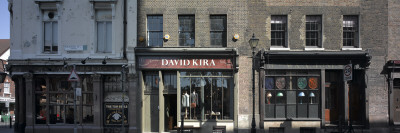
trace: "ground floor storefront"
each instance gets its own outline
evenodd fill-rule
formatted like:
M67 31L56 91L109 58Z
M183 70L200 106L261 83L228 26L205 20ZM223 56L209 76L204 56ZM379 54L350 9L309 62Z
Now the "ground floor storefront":
M127 65L125 61L121 60L119 61L109 61L108 64L81 64L80 61L70 61L61 65L39 65L13 66L12 71L12 77L16 84L16 111L17 117L15 123L15 127L18 132L31 132L52 133L50 132L67 133L74 132L74 127L79 132L93 133L104 132L104 133L115 132L123 130L120 125L124 122L126 132L133 132L137 130L136 125L136 110L136 103L135 98L130 97L136 97L133 89L128 89L133 87L137 80L135 75L129 74L126 68L121 66ZM70 75L76 72L76 77ZM76 91L76 99L73 93ZM37 64L42 63L39 60Z
M263 53L261 58L263 63L260 70L260 116L264 120L260 122L262 128L270 132L297 132L344 131L351 124L353 128L357 129L361 128L367 130L368 126L368 93L366 89L367 80L365 74L367 70L368 55L364 52L274 52L268 51ZM345 79L351 77L351 79ZM351 67L348 69L344 68Z
M215 48L210 50L193 48L177 49L162 48L156 49L138 48L135 52L137 55L139 75L139 82L142 94L141 99L143 100L141 124L142 132L164 132L177 131L183 126L186 130L190 130L194 132L207 132L220 131L233 132L235 125L235 113L234 108L237 107L237 88L235 80L237 78L236 61L237 54L235 49L221 49Z

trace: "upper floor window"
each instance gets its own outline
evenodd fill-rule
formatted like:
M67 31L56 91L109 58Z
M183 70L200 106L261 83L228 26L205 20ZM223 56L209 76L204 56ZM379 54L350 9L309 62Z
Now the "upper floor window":
M180 16L178 17L179 21L179 46L185 46L194 47L195 45L195 16L191 15L193 16Z
M318 15L310 15L306 16L306 46L317 47L321 47L322 45L322 16Z
M163 16L147 16L147 34L148 46L151 47L162 47L163 45Z
M286 42L287 36L287 16L281 15L275 15L271 16L271 46L286 47L287 47L287 40Z
M357 47L358 43L358 16L354 15L347 15L343 16L343 45L344 47L348 46L353 47Z
M43 18L43 27L44 43L43 52L46 53L57 53L58 51L58 15L57 10L43 10L42 14Z
M8 82L4 82L4 93L10 93L10 83Z
M96 10L96 20L97 38L97 52L102 53L111 53L112 51L112 10L110 9L100 9Z
M212 15L214 16L210 16L210 34L211 46L224 47L228 46L227 45L227 25L226 18L228 18L224 15Z

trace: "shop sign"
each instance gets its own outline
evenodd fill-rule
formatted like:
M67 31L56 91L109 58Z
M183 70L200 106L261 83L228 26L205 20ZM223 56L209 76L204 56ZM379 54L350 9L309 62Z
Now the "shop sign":
M106 104L105 107L105 124L108 125L121 125L122 123L122 117L124 117L124 124L127 125L128 125L128 106L126 103L124 106L124 116L122 113L122 105L118 104Z
M139 60L139 68L144 68L148 69L153 68L155 69L160 68L165 68L184 69L196 69L200 68L211 69L232 69L233 65L231 59L210 58L194 58L164 57L140 57Z

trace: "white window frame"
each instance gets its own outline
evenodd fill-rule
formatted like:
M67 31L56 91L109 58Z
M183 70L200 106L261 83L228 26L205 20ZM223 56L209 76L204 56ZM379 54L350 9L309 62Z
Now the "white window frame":
M4 88L4 93L5 93L9 94L10 92L10 82L4 82L3 86Z
M110 54L114 53L115 47L114 39L115 41L114 34L114 30L113 21L115 17L115 1L105 1L95 0L91 0L92 12L92 17L94 20L94 48L93 52L95 53L99 53ZM111 23L111 30L110 32L111 38L109 46L107 48L107 44L104 45L104 49L103 51L99 51L98 32L98 24L99 24L104 22L105 26L108 24L106 23ZM99 10L100 11L108 11L108 9L111 13L111 16L113 16L109 19L100 19L96 17ZM103 35L107 36L107 33ZM106 40L102 42L107 42L107 40ZM105 31L107 28L107 27L105 27ZM106 39L106 38L107 37L103 38Z

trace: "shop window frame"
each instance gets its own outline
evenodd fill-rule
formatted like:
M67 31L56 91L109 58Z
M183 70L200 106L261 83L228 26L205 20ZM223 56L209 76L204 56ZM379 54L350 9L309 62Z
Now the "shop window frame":
M263 110L265 113L264 120L321 120L321 113L322 97L321 93L322 91L321 80L321 76L320 72L313 70L271 70L266 72L265 79L273 77L273 84L274 88L270 89L267 89L268 86L265 80L264 90L265 100L264 102L265 106ZM276 103L276 95L278 94L273 92L283 92L283 98L285 103L275 104L273 103L268 104L268 100L275 100L274 102ZM277 77L285 77L285 82L286 84L284 89L276 89L276 81ZM307 86L303 89L297 88L297 79L301 77L305 77L307 82ZM308 85L308 80L313 77L317 78L318 82L317 81L318 85L316 89L310 89ZM295 117L288 117L288 105L292 105L296 106ZM313 105L317 105L318 117L310 117L310 107ZM299 107L304 105L308 106L307 107L306 117L299 117ZM277 112L276 105L280 106L284 106L284 117L277 117ZM293 91L295 95L295 104L288 102L289 97L286 97L289 91ZM298 96L300 92L303 92L307 98L301 105L300 102L299 96ZM266 112L268 106L274 106L273 110L273 117L266 115L271 112ZM309 96L312 91L316 97L312 99L315 100L312 104ZM268 95L269 91L272 95L271 99L268 99Z
M180 80L183 78L230 78L231 81L229 82L234 82L233 80L234 78L234 73L227 71L195 71L197 72L191 71L178 71L179 75L178 80ZM233 109L235 105L234 104L234 92L235 88L234 83L233 83L229 86L231 86L230 91L230 95L232 95L231 101L229 102L231 102L229 106L232 106L228 109L232 112L230 112L231 118L225 119L207 119L205 115L206 114L205 105L203 105L201 115L200 113L200 118L194 119L185 119L185 121L193 122L204 121L230 121L234 120L234 109ZM204 72L220 72L223 74L220 76L211 76L203 75ZM180 101L181 101L182 96L180 95L182 94L181 87L181 83L178 88L180 90L180 94L177 95L179 95L177 100ZM192 73L190 72L201 74L199 75L182 75L182 72ZM182 105L180 105L177 110L178 110L178 114L179 118L181 117L182 107ZM226 72L227 73L231 74L229 76L225 76ZM201 97L200 101L202 99L205 101L204 97ZM221 118L223 118L223 114L221 114ZM179 119L178 122L181 122L181 119ZM200 96L202 94L199 94L199 98ZM203 93L205 92L200 92ZM215 116L210 116L213 117Z
M33 98L35 99L35 105L33 106L35 115L34 122L35 125L73 125L73 118L71 123L67 123L66 116L68 116L64 113L67 113L66 108L68 106L74 106L74 102L72 98L72 103L66 103L68 95L74 97L73 91L75 90L72 87L70 82L67 81L67 75L63 76L49 76L47 77L43 76L39 76L35 78L34 83L34 94ZM81 81L78 87L82 88L82 96L77 97L77 113L81 115L77 117L77 125L94 125L94 114L93 83L90 76L82 76L81 79L87 78L89 80L86 86L87 88L91 87L91 91L84 89ZM52 123L50 119L50 107L57 106L63 107L64 114L60 114L63 118L63 122L57 123ZM45 123L38 123L37 118L39 114L43 112L37 112L37 99L39 95L44 96L45 100L44 106L46 110L45 111L45 118ZM92 122L84 122L83 109L84 106L91 106L92 118ZM57 95L60 94L64 96L64 100L63 103L50 103L51 95ZM91 98L90 103L83 104L83 95L92 95L88 98ZM67 83L68 88L72 89L66 90L58 90L58 88L66 84ZM40 79L45 82L39 86L37 81ZM52 84L53 80L58 82ZM57 90L51 90L56 88ZM57 100L62 100L60 99L57 98ZM38 89L38 87L43 89Z

